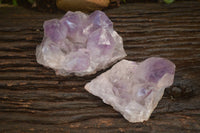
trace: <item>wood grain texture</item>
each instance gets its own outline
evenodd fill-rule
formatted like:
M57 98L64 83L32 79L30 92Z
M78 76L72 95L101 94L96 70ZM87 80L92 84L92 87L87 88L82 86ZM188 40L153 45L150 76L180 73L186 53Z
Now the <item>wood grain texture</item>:
M200 2L188 1L190 2L178 2L168 6L156 4L125 4L118 8L105 11L114 23L114 27L123 38L125 49L128 55L126 59L137 61L141 61L151 56L158 56L167 58L173 61L177 66L174 85L166 89L165 94L150 118L147 122L139 123L130 123L123 118L119 113L113 110L111 106L105 104L98 98L90 94L84 90L84 85L103 72L103 70L94 75L82 77L69 76L69 77L56 76L53 70L44 67L36 63L35 54L36 45L39 45L43 36L43 22L48 19L59 18L64 14L52 14L35 12L18 7L8 7L0 8L0 105L0 132L71 132L105 133L126 132L130 133L135 132L162 132L166 133L171 132L200 132Z

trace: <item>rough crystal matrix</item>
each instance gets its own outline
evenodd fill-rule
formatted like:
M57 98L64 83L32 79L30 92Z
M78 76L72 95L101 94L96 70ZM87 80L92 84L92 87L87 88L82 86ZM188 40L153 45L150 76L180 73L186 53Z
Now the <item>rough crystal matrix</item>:
M148 120L155 107L156 107L164 92L164 89L169 86L172 85L174 77L175 69L175 65L170 61L166 59L155 57L151 57L140 63L124 60L121 61L112 67L111 69L97 77L97 78L86 84L85 89L94 95L102 98L104 103L112 105L114 109L120 112L128 121L133 122L142 122Z
M65 76L66 75L73 73L76 75L81 76L94 73L99 70L104 69L109 65L126 56L126 54L123 48L123 43L122 39L113 28L113 24L109 18L101 11L96 11L89 15L87 15L81 12L73 12L69 11L60 19L55 19L49 20L44 22L44 37L41 45L37 46L36 51L36 57L38 63L51 68L55 70L56 74Z

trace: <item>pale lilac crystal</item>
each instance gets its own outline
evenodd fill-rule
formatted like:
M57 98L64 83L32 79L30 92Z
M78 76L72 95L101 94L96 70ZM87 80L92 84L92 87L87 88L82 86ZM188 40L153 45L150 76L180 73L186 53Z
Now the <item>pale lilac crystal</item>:
M44 24L44 37L50 38L53 42L57 42L61 40L64 40L66 38L67 34L67 30L65 26L57 19L51 19L53 20L45 21Z
M90 26L86 29L90 31L88 32L92 32L99 28L102 28L100 27L108 29L113 30L113 25L112 21L102 12L100 11L97 11L93 12L89 17L88 25Z
M164 92L164 89L169 86L172 85L174 77L175 71L175 65L170 61L166 59L157 57L151 57L140 63L135 62L126 60L122 60L115 65L109 70L91 81L91 82L86 84L85 89L94 95L100 97L106 104L110 104L113 108L121 113L128 121L133 122L142 122L148 120L151 114L157 105L159 101L162 97Z
M36 53L37 62L47 67L49 67L55 70L56 74L65 76L73 73L76 75L81 76L85 75L92 74L99 70L104 69L113 63L122 58L126 56L126 54L123 47L123 43L122 39L113 28L113 25L110 19L101 11L96 11L89 15L85 14L81 12L73 12L69 11L60 19L55 19L49 20L44 22L44 37L41 45L37 46Z

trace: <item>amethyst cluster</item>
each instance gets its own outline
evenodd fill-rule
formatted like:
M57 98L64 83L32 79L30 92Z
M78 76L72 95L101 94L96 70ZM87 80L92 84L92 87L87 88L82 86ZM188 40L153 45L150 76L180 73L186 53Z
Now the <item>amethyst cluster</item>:
M55 70L56 74L65 76L73 73L78 76L82 76L94 73L99 70L104 69L109 65L126 56L123 46L123 40L113 28L113 24L109 18L101 11L96 11L89 15L87 15L81 12L73 12L69 11L60 19L55 19L49 20L44 22L44 37L42 43L37 47L36 52L36 57L38 63L51 68Z
M165 88L170 86L173 83L175 71L175 65L170 61L166 59L162 58L155 57L151 57L140 63L126 60L123 60L114 65L111 69L97 77L97 78L86 84L85 89L94 95L99 97L103 99L106 104L110 104L113 108L121 113L128 121L133 122L142 122L148 120L151 114L157 105L160 99L162 98Z
M113 24L109 18L101 11L94 11L91 15L87 15L81 12L72 12L68 11L61 19L53 19L44 22L44 37L41 45L37 46L36 52L37 62L56 71L56 74L65 76L73 73L78 76L82 76L95 73L97 71L105 68L126 56L123 46L122 38L113 29ZM155 57L151 57L142 62L136 62L125 60L123 60L114 65L111 69L102 74L85 85L85 89L94 95L102 98L104 102L111 105L114 109L118 111L130 122L142 122L148 119L162 97L165 88L173 84L175 69L175 65L167 59Z

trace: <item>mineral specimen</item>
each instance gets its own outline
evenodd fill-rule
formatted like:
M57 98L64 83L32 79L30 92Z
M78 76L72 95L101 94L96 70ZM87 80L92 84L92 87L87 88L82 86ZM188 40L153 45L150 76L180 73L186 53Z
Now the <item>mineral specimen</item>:
M55 19L49 20L44 22L44 37L41 45L37 46L36 51L36 57L38 63L51 68L55 70L56 74L65 76L73 73L78 76L82 76L94 73L99 70L104 69L113 63L122 58L126 56L126 54L123 48L123 43L122 39L113 28L113 24L109 18L101 11L94 11L91 15L87 15L81 12L73 12L69 11L60 19Z
M59 9L67 11L72 10L70 11L75 11L79 10L80 11L89 12L97 10L100 10L104 8L109 6L110 0L56 0L56 4Z
M159 101L162 97L165 88L172 85L174 77L175 71L175 65L170 61L166 59L157 57L151 57L140 63L135 62L126 60L122 60L111 68L111 69L97 77L97 78L86 84L85 89L94 95L102 98L104 103L112 105L114 109L120 112L128 121L133 122L142 122L148 120L151 114L157 105Z

